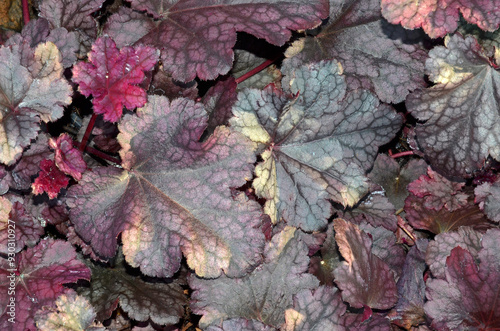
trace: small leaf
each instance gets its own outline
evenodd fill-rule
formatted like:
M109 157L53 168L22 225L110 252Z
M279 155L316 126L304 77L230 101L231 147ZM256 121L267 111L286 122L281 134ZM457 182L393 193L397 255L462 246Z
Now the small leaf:
M77 181L81 179L82 173L86 170L87 166L85 162L81 151L73 147L73 140L66 133L61 135L56 139L51 138L49 141L49 146L55 150L55 154L54 158L57 166L60 170L76 179Z
M66 187L69 182L69 178L61 171L57 167L53 160L41 160L40 166L41 170L38 177L37 177L32 185L33 193L36 195L46 192L51 200L57 197L61 189Z
M500 179L496 179L498 180L493 183L485 183L475 188L474 192L476 197L474 202L479 203L480 209L484 211L489 218L497 223L500 222Z

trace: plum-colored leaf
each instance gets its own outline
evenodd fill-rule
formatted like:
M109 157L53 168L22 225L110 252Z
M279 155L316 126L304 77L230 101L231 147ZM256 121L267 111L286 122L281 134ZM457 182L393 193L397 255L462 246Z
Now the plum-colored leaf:
M43 159L40 164L40 172L38 177L37 177L32 185L33 193L36 195L44 193L47 193L50 199L56 198L62 188L64 188L69 184L69 179L56 165L53 160L49 160Z
M209 132L213 132L214 128L220 125L227 125L228 120L232 117L232 108L237 99L236 89L238 84L236 82L233 77L227 77L219 82L209 90L207 92L203 97L202 101L206 109L209 114L208 127Z
M340 256L335 240L335 235L333 225L333 223L330 223L327 228L326 233L326 237L321 248L321 257L313 256L310 263L309 273L314 274L320 281L322 285L334 286L333 280L334 280L333 274L333 270L335 270L340 263Z
M392 307L397 301L397 291L394 276L388 265L381 259L371 252L372 241L366 233L360 230L357 226L342 219L334 219L335 236L340 252L345 260L341 265L334 270L335 281L337 285L342 291L342 298L353 307L358 308L366 307L378 309L387 309Z
M424 303L425 297L425 291L426 287L424 279L424 273L426 269L425 254L428 244L428 240L418 240L408 253L401 276L397 283L399 299L393 311L389 314L391 322L408 330L413 326L417 326L425 321Z
M78 33L78 40L80 44L80 55L84 56L97 36L97 21L90 15L101 7L105 0L81 0L77 1L67 0L44 0L39 2L38 7L40 17L47 19L50 23L53 29L60 28L64 28L69 31Z
M314 276L306 273L309 261L307 254L308 248L300 239L300 231L292 227L287 227L282 231L275 235L271 242L267 244L264 254L265 262L259 266L250 274L242 278L230 278L224 275L216 279L202 279L194 276L189 279L189 286L193 289L191 307L194 313L201 315L200 326L205 327L211 324L217 325L227 319L236 318L255 319L272 326L278 327L285 322L285 310L292 305L292 296L304 289L312 289L318 287L318 282Z
M176 98L183 97L188 98L194 100L198 97L198 87L196 81L192 81L187 83L183 83L175 80L169 75L164 71L161 70L157 72L156 71L151 82L148 93L151 94L163 95L172 100Z
M342 316L341 322L342 326L344 326L346 330L367 331L391 331L392 329L389 321L384 315L380 314L373 314L369 319L364 319L363 314L355 314L347 313Z
M63 68L60 62L60 55L56 46L50 42L38 45L35 51L25 45L16 45L0 48L0 89L1 93L0 100L1 108L0 143L1 149L0 162L11 166L19 158L24 148L29 145L31 140L37 137L40 126L39 125L40 120L46 122L53 121L61 117L63 113L63 107L71 102L72 91L70 86L62 76ZM20 50L23 46L26 51L23 55L30 62L30 66L26 67L21 64L21 57Z
M120 7L118 12L109 17L104 27L104 33L112 37L118 47L121 48L133 44L144 36L156 27L156 22L149 17L132 10L132 9L125 7Z
M500 159L500 145L496 142L500 141L500 119L497 109L500 102L500 73L493 67L482 48L472 36L464 37L457 35L445 38L445 46L437 46L428 53L430 57L426 62L426 71L430 79L437 85L424 90L419 90L409 95L406 104L409 111L417 118L426 123L417 125L416 132L418 142L434 169L447 175L461 178L471 176L473 171L482 167L489 153L494 159Z
M402 209L404 205L404 201L408 194L407 185L418 178L420 176L426 173L427 167L425 161L418 159L412 159L402 167L401 167L395 159L385 154L379 154L376 159L373 168L368 176L372 181L383 187L385 194L389 200L394 206L396 210Z
M187 305L187 299L178 281L173 281L168 283L156 282L148 282L143 280L139 277L131 275L127 273L121 253L114 268L105 268L98 265L91 265L92 275L92 279L89 288L84 288L78 292L87 298L96 310L98 320L103 321L111 317L112 312L116 309L118 304L128 315L132 319L139 321L146 321L149 319L159 325L172 325L178 322L184 311L184 306Z
M421 27L430 37L435 38L442 37L451 32L455 31L458 25L459 17L459 13L470 23L477 24L482 30L494 31L500 26L500 8L496 1L484 0L475 1L437 0L425 0L421 1L407 0L381 0L382 15L389 21L394 24L399 24L408 29L413 29Z
M253 1L247 0L229 0L222 2L214 0L183 0L167 1L148 0L146 1L132 1L132 8L139 10L145 10L160 21L157 27L149 31L139 42L151 45L162 50L161 59L166 71L172 74L174 79L187 82L192 80L197 76L203 80L213 79L220 75L228 72L233 61L233 53L232 49L236 41L236 31L243 31L265 40L269 43L282 46L290 37L292 30L302 30L316 27L322 20L328 16L328 0L317 0L305 2L294 0Z
M476 258L481 247L481 240L482 236L481 233L469 227L461 227L455 232L443 233L436 236L434 241L431 241L428 246L425 259L432 273L435 278L445 278L445 270L446 260L452 249L459 246L466 250Z
M287 331L313 331L332 330L341 331L345 329L339 323L340 317L346 312L346 306L343 302L335 287L321 286L314 290L304 290L298 293L294 297L294 301L293 308L287 309L285 313L285 317L286 323L283 329Z
M500 230L493 229L484 234L482 248L478 254L479 264L472 254L462 247L454 247L446 261L445 279L432 279L427 282L427 296L429 300L425 305L425 311L433 320L432 325L437 329L464 330L492 330L500 328L500 303L498 299L500 295L500 260L498 256L498 246L500 242Z
M284 61L282 71L287 72L303 63L334 58L342 64L347 83L350 89L364 88L375 92L382 101L395 103L403 101L409 92L417 88L424 86L423 75L426 52L418 42L419 33L406 31L401 27L388 24L382 17L380 11L380 0L330 0L330 17L327 24L321 27L319 33L315 33L315 37L306 37L295 42L285 55L290 58Z
M331 211L330 199L348 206L355 205L368 189L367 179L364 175L366 170L371 167L379 146L389 141L401 127L401 118L390 107L380 104L372 94L366 91L357 91L346 95L345 79L339 74L338 64L333 61L324 61L319 63L303 66L293 73L292 84L282 92L271 85L262 91L251 89L241 91L233 110L234 117L230 120L231 126L249 137L262 153L263 162L256 166L256 178L253 183L257 195L267 199L265 210L274 223L283 218L290 224L308 231L318 230L325 226Z
M79 331L104 331L105 328L94 324L94 320L96 316L94 309L84 297L79 296L74 292L69 292L69 293L61 295L55 302L56 307L45 307L39 310L35 316L35 320L38 330L47 331L64 331L68 330Z
M39 241L40 236L44 234L44 230L39 221L32 216L21 197L12 195L7 195L10 200L11 208L7 216L8 218L0 221L0 253L7 255L9 253L19 253L25 246L32 247Z
M77 259L75 250L68 242L50 239L42 239L37 246L28 249L17 255L17 260L14 267L5 259L1 259L0 273L2 277L0 283L0 303L2 313L11 311L8 305L13 299L15 303L14 324L8 321L12 316L7 313L0 316L0 327L4 330L22 331L35 328L34 317L37 310L44 306L52 306L57 298L62 294L74 291L62 286L62 284L78 282L79 278L89 280L91 275L88 267ZM8 295L10 285L14 288L14 294Z
M220 275L222 270L233 276L246 274L248 269L260 262L264 236L259 229L261 210L257 203L245 200L241 194L233 198L230 187L241 187L250 176L255 159L249 143L243 136L224 127L217 128L213 134L202 142L198 141L206 127L207 115L202 105L187 99L179 98L170 103L166 97L150 96L147 106L138 110L138 116L128 114L122 121L118 138L123 148L120 153L124 169L109 167L94 168L92 172L86 172L78 185L71 187L67 194L71 220L84 240L90 243L95 251L104 257L111 257L115 254L118 235L122 232L123 249L127 262L135 267L140 267L143 273L154 276L171 276L179 269L182 250L189 265L199 276L216 277Z
M86 96L93 96L94 111L98 114L103 114L106 121L116 122L121 118L123 106L131 110L137 107L142 107L147 101L146 91L136 85L141 83L145 77L144 72L152 69L158 60L158 55L155 49L141 45L133 47L125 47L119 50L111 38L106 36L100 38L93 44L88 63L82 62L77 63L73 69L73 81L79 84L79 91Z
M65 133L61 135L56 139L51 138L49 141L49 146L55 150L55 154L54 159L57 166L60 170L76 179L77 181L81 179L82 173L86 170L87 166L83 158L82 152L73 146L73 141L69 135Z
M211 331L275 331L280 330L256 320L250 320L243 318L234 318L232 319L225 320L219 325L212 325L204 330Z
M479 206L485 213L490 219L496 222L500 222L500 180L498 179L493 183L485 183L475 188L474 192L475 194L475 202L480 204Z
M341 217L359 225L362 222L367 222L374 226L382 226L394 232L397 228L396 208L391 204L386 196L385 196L383 191L374 191L364 198L361 201L354 209L341 212L340 218Z

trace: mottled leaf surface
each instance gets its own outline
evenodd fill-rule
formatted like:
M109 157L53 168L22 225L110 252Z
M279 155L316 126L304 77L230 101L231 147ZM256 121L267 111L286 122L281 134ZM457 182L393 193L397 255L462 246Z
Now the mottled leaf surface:
M250 175L255 158L247 141L240 134L223 127L219 128L203 142L198 142L207 124L207 116L203 106L187 99L179 98L170 103L166 97L150 96L150 102L135 115L127 115L122 121L118 138L123 148L120 153L122 157L124 169L109 167L94 168L92 172L85 173L79 185L71 187L67 195L71 219L82 238L91 244L95 251L104 257L112 257L115 253L117 245L116 237L122 232L123 249L127 262L148 275L169 277L178 270L182 252L186 257L188 265L200 276L213 277L219 276L222 270L233 276L246 274L249 268L260 262L264 236L256 227L260 225L260 208L257 203L245 200L242 196L232 197L230 187L240 187Z
M219 75L228 73L234 57L232 49L236 41L236 31L243 31L263 39L272 44L282 45L290 38L291 30L302 30L312 28L320 24L322 19L326 18L328 14L328 4L326 0L318 0L306 2L295 0L283 1L279 0L267 1L229 0L222 2L214 0L184 0L170 1L145 0L132 2L132 8L139 10L145 10L160 21L157 27L149 31L139 42L154 46L162 50L161 58L167 72L171 72L174 78L183 81L191 81L197 76L203 80L213 79ZM122 39L119 35L116 39Z
M346 312L346 306L343 302L336 288L332 287L321 286L314 290L304 290L298 293L294 297L294 301L293 308L288 309L285 313L286 324L283 330L290 331L310 331L333 330L340 331L345 329L340 324L340 317Z
M264 254L265 258L264 263L260 265L250 274L242 278L229 278L223 275L217 279L202 279L194 276L189 279L190 286L194 291L192 295L191 308L193 312L203 316L199 323L202 328L212 324L217 325L227 319L236 318L255 319L272 326L278 327L285 322L285 310L292 305L292 296L304 289L312 289L318 287L318 282L314 276L306 273L309 261L307 254L307 246L300 240L299 231L292 227L286 227L283 231L275 235L272 240L266 246Z
M455 31L458 25L460 14L470 23L477 24L482 30L494 31L500 26L500 9L498 1L481 0L477 1L435 0L424 0L420 1L408 0L381 0L382 12L383 16L390 22L394 24L399 24L408 29L413 29L421 27L430 37L435 38L442 37L451 32Z
M500 102L500 74L494 68L478 42L471 35L465 38L457 34L445 39L445 46L437 46L428 53L430 57L426 62L426 72L436 85L428 89L416 91L409 96L406 102L408 110L417 118L426 123L417 125L416 132L418 142L434 169L443 172L448 176L463 177L470 176L473 171L482 167L488 154L496 159L500 159L500 117L498 111L498 106Z
M77 180L80 180L82 176L82 173L86 170L87 166L83 158L82 152L73 146L73 141L69 135L65 133L61 135L56 139L51 138L49 141L49 146L54 149L55 153L54 159L57 166L61 171L71 176Z
M232 319L225 320L219 325L212 325L204 330L211 331L273 331L280 330L256 320L250 320L243 318L234 318Z
M6 311L9 300L8 289L10 285L10 280L14 279L15 289L15 324L6 321L10 316L6 314L0 315L0 325L2 329L7 330L22 331L35 328L34 317L37 310L44 306L52 306L59 295L73 291L61 285L76 282L80 279L90 280L90 270L81 262L77 259L75 249L68 243L60 240L44 239L36 246L20 253L13 269L5 259L1 259L0 273L1 277L0 286L0 302L2 311Z
M263 161L256 166L256 177L253 183L257 195L267 199L265 211L275 223L282 218L290 224L308 231L318 230L325 226L331 207L328 198L347 206L353 206L368 190L367 178L363 175L372 164L379 146L389 141L401 126L401 118L390 107L380 104L372 94L366 91L357 91L346 95L346 84L335 61L325 61L299 68L293 74L292 84L281 91L271 85L262 91L250 89L240 92L233 110L234 117L230 121L231 126L251 139L262 154Z
M397 301L397 291L393 273L385 262L371 252L372 241L370 237L357 226L342 219L334 219L335 236L340 252L345 260L341 265L334 270L335 282L342 292L342 296L343 300L349 303L352 307L361 308L365 306L377 309L387 309L392 307Z
M136 107L142 107L147 101L146 90L136 85L142 83L145 77L144 72L152 69L158 60L158 55L155 49L141 45L133 47L125 47L119 50L113 40L106 36L98 39L93 45L89 57L89 62L78 62L73 69L73 81L79 84L79 91L86 96L93 96L92 100L95 113L104 115L105 121L116 122L121 118L123 107L132 110Z
M35 180L32 185L33 192L36 196L43 193L47 193L50 199L56 198L60 192L61 189L66 188L69 182L69 178L58 168L53 160L45 160L47 159L41 161L40 166L40 170L39 175Z
M385 195L383 191L374 191L366 197L353 209L342 212L342 217L358 225L362 222L367 222L374 226L382 226L394 232L397 228L397 223L396 210Z
M475 188L474 192L475 194L475 202L480 204L479 206L485 213L490 219L496 222L500 222L500 180L495 181L497 182L491 183L485 183Z
M79 331L84 331L88 330L97 331L104 331L106 328L94 325L94 320L96 316L94 309L88 301L83 297L79 296L74 292L70 292L67 294L62 294L55 302L56 307L46 307L39 310L35 316L35 320L38 330L47 331L64 331L68 330Z
M330 17L328 21L314 37L306 37L295 42L287 52L289 59L284 62L283 72L289 72L292 68L304 63L334 58L342 64L347 83L350 89L364 88L375 92L382 101L395 103L403 101L409 92L424 85L423 75L426 53L421 45L416 41L420 33L407 31L400 27L389 24L382 17L380 11L380 0L330 0Z
M209 114L208 127L209 132L213 132L214 128L220 125L227 125L228 121L232 116L232 108L237 99L236 89L238 85L233 77L227 77L219 82L209 90L207 92L203 97L202 101L206 109Z
M45 122L54 121L61 117L63 113L63 107L71 102L72 91L70 86L62 77L63 69L60 54L56 46L50 42L38 45L35 50L31 50L27 45L15 45L7 47L3 46L0 49L0 149L0 162L11 166L21 155L24 148L30 144L30 140L37 137L41 120ZM23 65L21 55L30 65Z
M500 229L491 229L483 237L482 248L478 254L479 264L472 254L462 247L456 247L452 249L450 255L446 260L445 279L432 279L427 282L427 296L429 300L425 305L425 311L433 320L432 325L439 329L447 328L459 330L480 329L492 330L500 327L500 303L498 299L500 295L500 260L498 256L498 246L500 242Z

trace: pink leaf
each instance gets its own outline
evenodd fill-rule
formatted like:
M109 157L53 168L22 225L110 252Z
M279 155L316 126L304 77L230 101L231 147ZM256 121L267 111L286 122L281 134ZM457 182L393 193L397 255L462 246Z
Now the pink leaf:
M49 146L55 150L55 154L54 158L57 166L60 170L76 179L77 181L81 179L82 173L86 170L87 166L85 162L81 151L73 147L73 142L67 133L60 135L55 141L52 137L49 141Z
M41 161L40 166L41 170L38 177L37 177L32 185L33 193L36 195L46 192L51 200L56 198L62 188L65 188L69 182L69 178L65 176L63 172L59 170L53 161L45 159Z
M103 114L106 121L116 122L121 118L123 106L130 110L144 105L147 100L146 92L136 85L141 83L145 77L144 72L152 69L158 60L158 55L155 49L145 46L125 47L118 51L113 40L109 37L101 37L95 42L89 55L89 63L81 62L77 63L73 70L73 81L79 84L79 91L86 96L93 95L94 111L98 114Z

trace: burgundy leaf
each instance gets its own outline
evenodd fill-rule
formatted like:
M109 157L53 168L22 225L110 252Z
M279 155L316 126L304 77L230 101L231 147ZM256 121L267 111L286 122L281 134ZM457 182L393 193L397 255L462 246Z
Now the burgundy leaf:
M198 89L197 82L195 81L184 83L175 80L169 75L165 71L159 70L161 71L155 72L149 88L149 94L163 95L172 100L181 97L183 97L194 100L198 97Z
M342 296L343 300L349 303L352 307L359 308L366 306L370 308L381 309L387 309L392 307L397 301L397 291L393 273L385 262L371 252L372 241L367 234L360 230L357 226L342 219L334 219L335 237L340 251L345 260L341 265L334 270L335 281L337 285L342 291Z
M321 258L316 256L312 257L310 264L309 272L315 275L320 281L322 285L334 286L333 279L333 270L335 270L340 263L340 257L337 246L335 240L335 235L334 230L333 223L330 223L327 228L326 233L326 238L321 248Z
M219 276L223 270L233 276L246 274L248 269L260 262L264 238L259 228L261 210L257 203L246 201L242 195L232 198L230 187L239 187L250 177L255 158L247 141L239 134L222 127L218 129L202 143L198 141L206 126L207 115L201 104L196 104L191 100L180 98L170 102L165 97L149 96L149 103L138 111L139 116L127 115L121 123L118 139L123 147L121 153L124 169L109 167L94 168L92 172L85 173L79 184L70 188L67 203L70 207L70 216L78 233L103 257L113 257L117 246L117 237L121 232L126 261L134 267L140 267L143 273L154 276L171 276L178 270L182 251L186 257L188 265L200 276L213 277Z
M457 27L459 18L459 13L470 23L477 24L482 30L494 31L500 26L500 8L495 1L481 0L477 1L433 0L424 0L420 1L406 0L381 0L382 13L387 20L394 24L399 24L408 29L413 29L422 27L427 34L433 38L443 37L448 33L455 31Z
M285 310L292 305L292 296L304 289L312 289L318 287L318 282L312 275L305 273L309 262L307 254L308 248L300 239L299 231L292 227L286 227L283 231L274 236L271 242L267 244L264 254L265 262L259 266L250 274L242 278L230 278L224 275L216 279L203 279L193 276L189 280L190 286L193 290L191 308L195 314L203 315L199 325L203 328L212 324L217 325L228 319L240 317L247 319L254 319L276 327L285 322Z
M145 79L144 71L152 70L158 59L158 53L152 48L143 46L127 47L118 50L113 40L108 37L100 37L93 45L89 57L89 63L83 62L77 63L73 70L73 81L79 84L79 91L86 96L93 95L94 111L98 114L103 114L106 121L116 122L121 118L123 106L131 110L137 107L142 107L147 101L146 91L136 85L141 83Z
M288 309L285 313L286 324L283 329L287 331L332 330L341 331L345 329L339 323L340 317L346 312L346 307L337 291L337 288L321 286L315 290L303 290L294 296L294 301L293 308Z
M63 113L63 107L71 102L72 91L70 86L62 76L63 68L60 62L60 54L55 45L50 42L37 46L36 50L31 50L27 44L4 47L0 47L0 100L2 116L0 120L0 162L11 166L20 157L24 148L29 145L31 140L37 137L40 126L40 120L46 122L53 121L61 117ZM29 67L23 66L21 60L21 48L23 52L22 56L27 59Z
M37 310L44 306L52 306L59 295L73 292L61 284L76 282L80 279L90 280L90 270L81 262L77 259L75 250L69 243L59 240L48 239L43 240L36 246L20 253L17 261L13 265L9 263L5 259L1 259L0 273L2 277L0 283L0 296L1 312L8 312L0 317L0 325L3 330L17 330L22 331L35 328L34 317ZM8 321L12 316L7 313L13 310L7 305L13 300L15 305L14 324ZM10 286L14 288L13 294L8 294Z
M218 125L227 125L228 121L232 116L232 108L237 99L236 89L237 84L233 77L227 77L219 82L209 90L207 92L203 97L202 101L209 114L208 129L211 133Z
M219 325L212 325L204 330L211 331L276 331L279 330L271 326L265 324L256 320L250 320L243 318L235 318L231 319L225 320Z
M132 8L139 10L145 10L160 21L157 27L149 31L139 42L151 45L162 50L161 59L167 72L172 73L174 79L186 82L192 80L197 76L203 80L215 79L218 75L228 73L233 60L233 53L232 49L236 41L236 31L244 31L275 45L282 45L289 39L291 34L290 30L302 30L316 27L322 20L328 16L328 4L326 0L318 0L306 2L273 0L256 2L247 0L243 1L228 0L223 3L215 0L178 0L174 1L154 0L132 1ZM125 37L115 36L119 39L128 39ZM113 21L122 21L121 18Z
M485 183L475 188L475 202L479 203L479 207L483 210L490 219L496 222L500 222L500 179L496 179L498 180L493 183Z
M401 127L401 118L390 107L380 104L374 96L365 90L347 94L344 78L340 76L338 64L332 61L325 61L299 68L293 74L293 83L283 91L271 85L262 91L250 89L240 92L237 102L233 108L234 117L229 121L232 127L248 136L255 144L264 161L256 166L256 178L253 183L257 196L267 199L265 211L276 224L282 217L291 225L299 227L306 231L315 231L324 227L331 212L330 198L346 206L353 206L368 190L367 179L364 175L366 170L371 167L379 146L389 141Z
M497 106L500 102L500 75L491 64L483 49L473 37L464 38L458 34L445 39L445 46L438 46L431 50L429 54L430 58L426 61L426 71L430 79L437 84L425 90L416 91L408 97L406 104L409 111L417 118L426 123L417 125L417 139L434 169L441 171L449 176L462 177L470 177L473 171L482 167L489 153L494 159L500 159L500 145L496 143L499 139L500 123Z
M389 321L386 317L381 314L374 314L368 319L364 319L362 314L356 314L346 313L342 318L341 324L345 327L346 330L367 331L391 331L392 329Z
M86 170L87 166L83 158L82 152L73 146L73 141L68 134L62 134L56 139L51 138L49 141L49 146L55 150L55 154L54 158L57 166L60 170L76 179L77 181L81 179L82 173Z
M426 55L424 48L418 44L416 37L420 37L419 32L409 32L398 26L388 24L382 17L380 11L380 0L330 0L330 17L327 24L321 27L319 33L315 33L315 37L307 37L296 41L288 51L286 55L291 58L285 61L282 72L290 72L292 68L308 62L334 58L342 64L347 83L350 89L364 88L375 92L381 101L397 103L404 100L408 92L424 85L423 76L424 67L423 65Z
M129 275L126 270L122 255L120 255L114 268L106 268L96 265L91 265L92 275L92 280L89 288L84 288L78 292L87 298L96 310L98 320L103 321L111 317L112 312L117 308L117 303L127 313L130 318L139 321L146 321L150 319L155 323L159 325L172 325L178 322L184 311L183 306L187 304L187 299L178 281L173 281L168 283L156 282L148 282L143 280L139 277Z
M500 295L500 260L497 253L500 235L500 229L491 229L484 236L482 241L486 241L479 253L479 265L471 253L461 247L454 248L446 261L446 279L432 279L427 282L427 296L429 300L425 305L425 311L433 320L432 325L438 329L463 330L477 329L486 330L492 330L500 328L500 303L498 299Z
M382 226L392 231L396 231L397 227L397 223L396 210L385 195L383 191L374 191L361 201L354 209L343 212L341 216L342 217L358 225L362 222L367 222L374 226Z
M38 177L37 177L32 185L33 193L36 195L44 193L47 193L50 199L56 198L62 188L65 188L69 182L69 178L60 170L52 160L47 160L45 159L41 161L40 166L41 170Z

